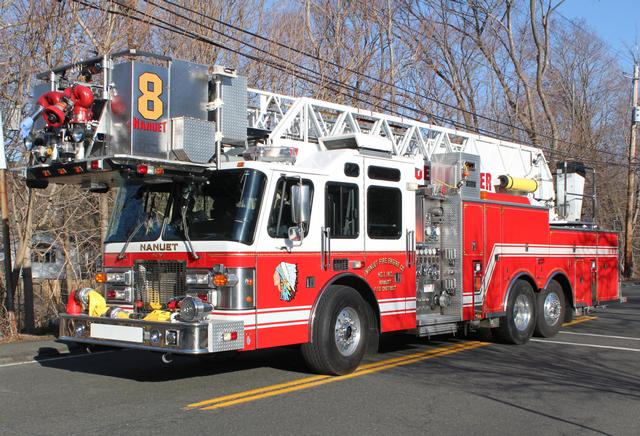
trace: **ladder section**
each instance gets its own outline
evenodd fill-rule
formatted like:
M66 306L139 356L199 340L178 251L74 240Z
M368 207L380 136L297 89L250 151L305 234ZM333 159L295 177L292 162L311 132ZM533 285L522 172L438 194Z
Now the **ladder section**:
M489 148L494 148L500 153L503 164L514 164L512 154L520 156L532 156L537 166L545 166L550 177L546 160L542 151L534 147L449 128L421 122L416 120L371 111L305 97L298 98L249 88L249 127L269 131L269 141L274 143L281 139L292 139L317 143L319 138L342 135L348 133L362 133L385 138L391 142L394 155L405 156L423 155L429 160L434 153L463 152L475 154L487 154Z

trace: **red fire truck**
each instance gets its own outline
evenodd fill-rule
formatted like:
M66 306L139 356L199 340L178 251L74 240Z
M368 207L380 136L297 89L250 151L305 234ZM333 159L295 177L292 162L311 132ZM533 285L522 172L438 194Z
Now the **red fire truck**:
M74 291L60 320L60 340L190 355L300 344L309 367L321 373L344 374L356 369L370 340L385 332L408 331L423 337L488 327L503 341L522 345L534 334L552 337L564 322L599 305L620 300L618 238L582 216L582 205L596 200L583 192L591 171L577 162L561 162L552 173L541 149L402 118L303 97L297 98L247 88L246 80L233 69L195 64L152 54L128 50L56 68L39 76L43 83L34 89L34 113L23 122L24 141L33 159L25 175L28 186L42 189L50 183L78 184L96 193L118 188L104 247L104 271L96 275L97 288Z

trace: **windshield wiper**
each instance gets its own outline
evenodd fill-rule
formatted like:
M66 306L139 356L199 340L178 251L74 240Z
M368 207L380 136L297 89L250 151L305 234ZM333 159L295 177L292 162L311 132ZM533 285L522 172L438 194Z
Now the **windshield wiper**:
M133 238L138 232L144 224L146 220L142 220L133 230L128 237L123 247L117 257L118 261L124 259L125 255L124 254Z
M134 237L142 227L142 226L146 224L148 229L151 224L151 220L155 211L155 198L151 198L151 205L145 217L145 219L141 220L138 224L129 235L123 247L119 253L117 257L118 261L124 259L126 250L127 250L128 246Z
M188 224L186 214L187 216L187 210L188 208L186 204L181 207L182 217L182 223L183 231L185 238L185 244L189 253L193 256L194 260L198 260L199 257L193 248L190 238Z

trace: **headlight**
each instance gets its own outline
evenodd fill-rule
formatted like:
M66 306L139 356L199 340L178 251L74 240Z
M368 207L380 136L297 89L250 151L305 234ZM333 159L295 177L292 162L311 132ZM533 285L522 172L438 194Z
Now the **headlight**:
M208 286L210 283L210 274L207 272L187 272L186 277L186 284L191 285Z
M122 289L108 289L106 292L106 299L109 301L114 300L126 302L132 302L133 291L133 287L126 287Z
M190 322L195 322L202 319L213 310L213 306L211 304L203 302L202 300L196 297L188 296L180 301L179 305L180 309L179 316L183 321Z
M123 271L117 272L114 271L110 272L106 272L106 282L111 284L115 284L130 285L131 283L131 271Z

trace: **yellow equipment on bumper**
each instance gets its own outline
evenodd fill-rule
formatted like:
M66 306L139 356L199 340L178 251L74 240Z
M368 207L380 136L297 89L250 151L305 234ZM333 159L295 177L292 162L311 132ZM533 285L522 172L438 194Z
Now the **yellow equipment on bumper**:
M89 316L96 317L100 317L104 315L107 311L107 307L106 302L103 296L99 292L92 290L87 293L88 304L88 308Z
M164 322L169 321L171 316L171 312L167 311L159 310L154 310L151 312L143 318L146 321L155 321Z

